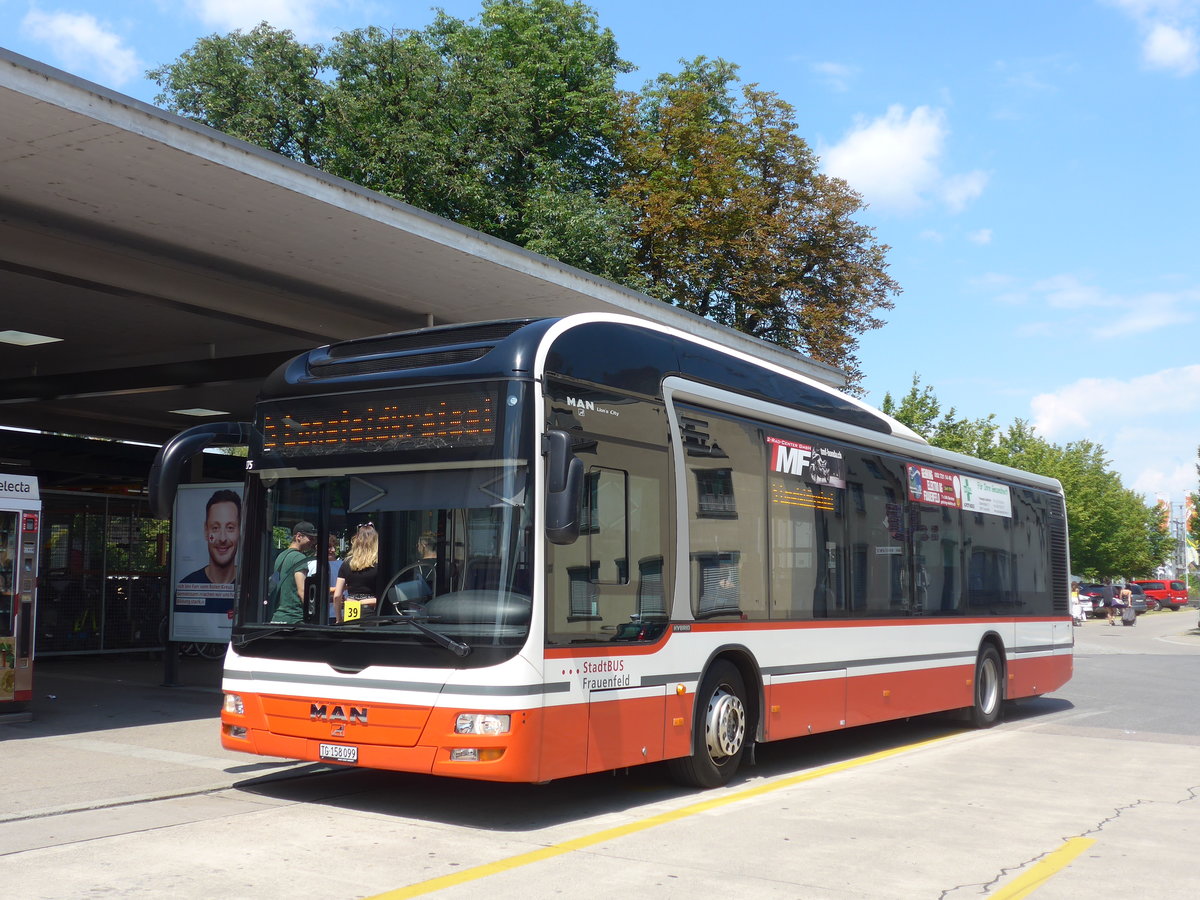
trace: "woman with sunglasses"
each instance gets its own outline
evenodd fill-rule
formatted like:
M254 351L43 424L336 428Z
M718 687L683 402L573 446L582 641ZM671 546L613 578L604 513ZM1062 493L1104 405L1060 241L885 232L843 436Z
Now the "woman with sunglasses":
M344 620L344 606L346 600L359 601L362 615L369 615L375 612L377 602L379 549L379 535L371 522L360 526L351 541L350 550L341 565L334 590L334 602L339 622Z

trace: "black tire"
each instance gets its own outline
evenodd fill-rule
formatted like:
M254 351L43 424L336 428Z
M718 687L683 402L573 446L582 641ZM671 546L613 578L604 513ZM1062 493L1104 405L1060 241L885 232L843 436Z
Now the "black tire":
M746 747L748 720L744 682L738 669L728 661L718 659L706 673L698 690L693 729L693 755L668 761L670 774L676 781L689 786L704 788L718 787L727 783L738 768Z
M1003 675L1004 671L1000 656L993 644L986 644L980 652L976 663L974 685L974 703L970 710L969 718L973 727L982 729L991 727L999 720L1003 706L1004 684Z

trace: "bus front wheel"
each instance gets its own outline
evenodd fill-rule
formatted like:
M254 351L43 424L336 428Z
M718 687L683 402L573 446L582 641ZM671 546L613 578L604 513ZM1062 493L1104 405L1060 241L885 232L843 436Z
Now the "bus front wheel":
M986 644L977 658L974 683L974 704L970 711L970 722L976 728L989 728L999 720L1003 698L1003 668L999 654L994 645Z
M706 672L698 693L693 735L693 752L691 756L669 761L672 778L686 785L704 788L718 787L728 782L739 766L745 748L747 725L747 717L744 682L738 669L729 661L719 660Z

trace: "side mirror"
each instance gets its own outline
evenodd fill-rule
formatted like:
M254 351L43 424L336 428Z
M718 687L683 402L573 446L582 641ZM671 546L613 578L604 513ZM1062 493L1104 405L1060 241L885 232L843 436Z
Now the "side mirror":
M175 497L184 466L197 453L208 447L249 445L253 427L250 423L238 422L224 422L199 425L179 433L160 448L150 471L148 481L149 502L151 514L160 519L169 519L172 514Z
M578 538L580 530L580 501L583 479L583 463L574 455L570 434L561 430L551 430L545 435L542 449L547 458L546 531L548 539L554 544L565 545L573 543Z

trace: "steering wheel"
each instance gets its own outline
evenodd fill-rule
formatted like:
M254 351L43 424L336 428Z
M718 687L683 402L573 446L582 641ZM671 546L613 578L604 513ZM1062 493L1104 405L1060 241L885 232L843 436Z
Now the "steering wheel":
M402 610L392 595L393 588L406 581L413 581L418 578L428 585L431 597L434 589L433 583L436 572L436 562L429 562L425 560L421 560L404 567L395 574L388 583L381 595L385 602L391 606L398 614ZM408 608L419 608L423 605L417 600L400 601ZM412 577L412 573L416 573L416 577Z

